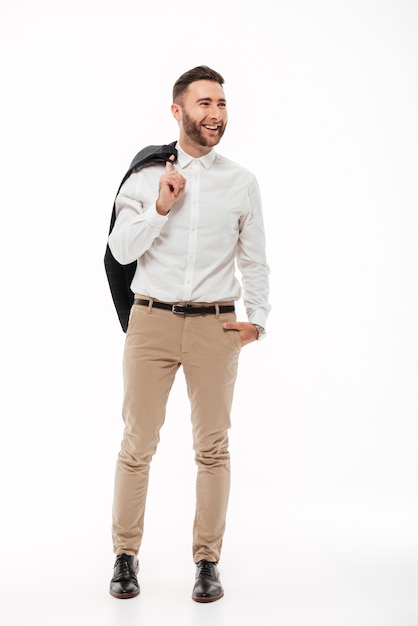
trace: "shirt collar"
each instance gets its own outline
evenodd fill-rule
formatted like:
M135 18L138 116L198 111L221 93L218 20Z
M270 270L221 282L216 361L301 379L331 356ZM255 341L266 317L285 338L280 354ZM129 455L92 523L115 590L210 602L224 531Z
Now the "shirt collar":
M207 170L211 167L215 159L216 155L215 149L210 150L210 152L203 156L198 158L194 158L183 151L178 142L177 142L176 146L178 153L178 161L182 169L186 168L188 166L194 161L200 161Z

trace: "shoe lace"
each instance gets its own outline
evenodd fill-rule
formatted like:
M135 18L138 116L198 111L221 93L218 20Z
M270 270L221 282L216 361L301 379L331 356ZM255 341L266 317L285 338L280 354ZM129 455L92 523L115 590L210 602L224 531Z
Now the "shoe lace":
M199 576L202 576L214 579L216 579L214 568L214 563L205 560L201 560L198 565L199 571Z
M128 558L126 554L122 554L117 556L115 564L115 576L119 579L128 579L132 576L132 572L130 567L130 563Z

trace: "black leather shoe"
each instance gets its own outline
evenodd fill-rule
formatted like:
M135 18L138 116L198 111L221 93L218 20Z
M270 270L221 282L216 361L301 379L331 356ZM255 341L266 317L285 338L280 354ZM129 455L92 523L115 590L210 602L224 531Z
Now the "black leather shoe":
M116 598L122 599L136 597L140 592L140 587L136 576L139 570L139 560L134 556L123 554L117 556L114 567L114 574L110 584L110 594Z
M224 591L220 581L220 578L216 562L211 562L204 560L202 560L197 563L196 576L196 581L193 590L192 599L197 602L213 602L223 597Z

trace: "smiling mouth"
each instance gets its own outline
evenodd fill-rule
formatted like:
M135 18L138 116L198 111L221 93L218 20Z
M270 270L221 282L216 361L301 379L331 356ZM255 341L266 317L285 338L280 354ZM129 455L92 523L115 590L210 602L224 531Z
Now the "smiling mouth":
M205 125L204 123L203 127L207 129L212 131L216 131L219 130L220 126L221 125Z

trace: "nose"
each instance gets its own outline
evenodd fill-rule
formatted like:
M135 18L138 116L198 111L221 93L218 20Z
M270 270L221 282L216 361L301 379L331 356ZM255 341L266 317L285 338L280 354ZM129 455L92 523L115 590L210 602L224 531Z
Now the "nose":
M210 106L209 113L209 117L212 119L216 120L220 120L221 118L221 113L218 106L214 103Z

